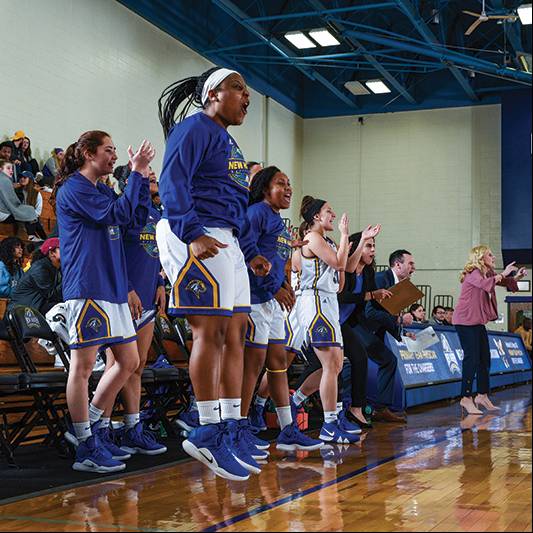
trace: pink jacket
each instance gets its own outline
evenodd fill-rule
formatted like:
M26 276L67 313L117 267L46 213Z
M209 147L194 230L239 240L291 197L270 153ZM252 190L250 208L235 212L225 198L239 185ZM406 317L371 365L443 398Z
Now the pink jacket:
M461 293L453 315L453 325L484 325L498 318L498 314L495 287L496 283L494 271L488 271L485 277L479 269L476 269L466 275L461 286ZM515 278L504 278L498 285L504 286L514 292L518 289Z

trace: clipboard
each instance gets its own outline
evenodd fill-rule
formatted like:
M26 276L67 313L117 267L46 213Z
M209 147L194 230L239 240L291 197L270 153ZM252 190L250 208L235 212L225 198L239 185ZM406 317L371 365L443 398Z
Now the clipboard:
M379 304L392 315L399 315L402 310L424 297L424 295L408 278L387 289L394 295L392 297L381 300Z

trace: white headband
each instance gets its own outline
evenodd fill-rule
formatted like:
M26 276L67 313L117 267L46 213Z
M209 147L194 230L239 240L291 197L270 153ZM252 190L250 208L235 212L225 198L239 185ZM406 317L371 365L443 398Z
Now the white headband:
M205 82L202 90L201 101L204 106L208 103L209 99L208 95L209 91L214 89L231 74L240 74L236 71L224 68L216 70L209 76Z

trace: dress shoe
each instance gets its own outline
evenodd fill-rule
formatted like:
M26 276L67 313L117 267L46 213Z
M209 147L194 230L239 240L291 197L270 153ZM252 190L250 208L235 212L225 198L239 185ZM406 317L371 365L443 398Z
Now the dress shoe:
M394 413L390 411L388 407L382 409L376 410L373 416L373 421L379 421L395 423L406 423L407 421L406 416L399 413Z
M461 411L465 410L468 416L469 415L482 415L483 413L482 411L477 408L474 404L473 400L469 397L463 397L460 401Z
M352 412L347 409L346 412L346 416L349 421L357 425L362 429L370 429L374 426L369 422L364 422L357 418Z
M499 411L500 407L499 406L495 406L486 395L480 396L482 395L479 395L475 397L474 402L477 407L482 406L489 411Z

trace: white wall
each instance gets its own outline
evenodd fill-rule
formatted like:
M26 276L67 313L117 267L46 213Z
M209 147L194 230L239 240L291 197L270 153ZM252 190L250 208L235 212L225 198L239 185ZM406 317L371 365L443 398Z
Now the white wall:
M21 129L31 138L34 155L40 161L47 159L50 150L57 146L65 147L76 140L84 130L103 129L111 134L120 154L119 163L125 163L127 146L139 144L145 137L154 143L158 152L153 168L159 171L164 148L163 136L157 115L157 101L163 89L171 83L184 77L201 73L212 66L207 60L150 24L117 2L108 0L2 0L2 82L0 86L0 140ZM265 160L267 138L275 151L271 161L290 174L299 189L300 168L296 162L301 160L299 136L301 119L274 102L268 106L268 118L265 97L252 90L249 114L243 126L230 129L247 159Z
M433 294L451 294L457 299L460 287L458 275L472 246L481 243L489 244L501 258L500 183L500 106L478 107L411 112L366 116L362 125L356 117L304 120L303 193L329 200L339 215L345 211L350 217L352 230L356 231L368 224L383 223L383 230L378 240L377 264L387 264L389 252L399 248L406 248L414 254L418 270L413 281L432 286ZM507 311L503 301L506 294L503 290L499 293L499 308L501 312Z

